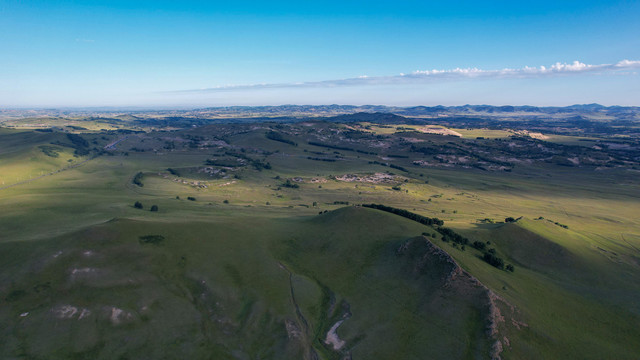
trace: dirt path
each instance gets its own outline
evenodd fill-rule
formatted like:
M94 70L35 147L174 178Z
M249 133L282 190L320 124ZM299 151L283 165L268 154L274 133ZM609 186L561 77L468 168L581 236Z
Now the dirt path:
M116 145L122 141L126 140L129 136L124 136L105 146L104 147L105 150L114 150L116 149Z

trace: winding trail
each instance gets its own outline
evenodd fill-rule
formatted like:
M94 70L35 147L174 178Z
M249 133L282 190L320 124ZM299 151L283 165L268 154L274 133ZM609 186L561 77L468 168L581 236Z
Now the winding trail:
M640 249L639 249L632 244L628 241L625 239L624 234L620 234L621 237L623 241L637 251L640 252Z

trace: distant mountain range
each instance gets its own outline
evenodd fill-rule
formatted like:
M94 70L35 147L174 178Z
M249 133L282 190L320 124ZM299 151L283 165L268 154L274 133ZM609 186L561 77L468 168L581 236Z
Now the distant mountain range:
M457 117L473 117L513 119L519 118L530 119L539 119L550 118L563 119L572 118L576 120L582 118L594 120L635 120L640 121L640 107L634 106L605 106L598 104L588 104L559 107L474 105L450 106L422 106L402 107L378 105L337 105L297 105L212 107L193 109L176 109L172 110L146 109L91 108L31 109L0 109L0 120L32 117L55 116L63 117L86 116L112 117L126 114L144 117L167 117L175 116L206 119L223 118L280 118L329 117L361 113L386 113L412 118Z
M195 112L216 113L220 115L228 114L259 114L263 116L330 116L360 113L386 113L409 117L463 116L518 117L536 117L553 115L560 117L578 116L583 115L588 117L599 116L609 116L613 118L626 118L632 120L640 120L640 107L630 106L605 106L598 104L585 104L560 107L511 106L473 105L451 106L424 106L400 107L377 105L364 105L360 106L348 105L289 105L246 107L242 106L236 107L217 107L194 110Z

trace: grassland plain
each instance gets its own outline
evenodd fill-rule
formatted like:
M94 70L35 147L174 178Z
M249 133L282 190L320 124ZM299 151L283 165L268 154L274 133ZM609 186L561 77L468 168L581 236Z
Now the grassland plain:
M639 189L635 171L624 167L561 166L541 160L518 164L510 172L481 170L458 163L443 163L428 154L411 151L413 144L433 144L434 148L482 143L476 136L503 138L503 133L470 133L464 138L411 132L401 125L379 131L371 124L349 125L309 122L296 124L215 125L177 131L152 131L136 134L70 129L87 140L92 152L79 156L66 133L8 129L0 130L0 176L11 180L34 179L0 190L0 285L1 357L12 358L322 358L489 358L536 359L540 358L635 359L640 353L639 307L640 275ZM484 263L480 250L444 241L436 229L386 212L351 206L366 203L380 203L445 220L445 225L473 241L482 241L516 269L512 273ZM289 143L266 138L267 131L279 132ZM107 151L103 148L117 140L123 140ZM503 223L508 216L519 220Z

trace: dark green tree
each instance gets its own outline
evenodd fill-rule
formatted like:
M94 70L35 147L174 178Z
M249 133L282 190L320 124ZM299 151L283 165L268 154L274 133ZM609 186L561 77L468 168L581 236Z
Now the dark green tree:
M507 271L514 272L514 270L515 270L513 265L511 264L507 264L505 268Z

